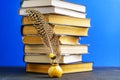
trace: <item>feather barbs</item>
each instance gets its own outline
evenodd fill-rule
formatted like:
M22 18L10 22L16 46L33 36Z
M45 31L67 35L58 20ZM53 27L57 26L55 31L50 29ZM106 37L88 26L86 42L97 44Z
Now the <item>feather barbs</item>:
M48 51L49 54L52 53L56 56L57 61L59 61L60 55L59 40L59 36L55 34L52 27L46 22L44 17L39 11L32 9L27 9L26 11L27 15L29 18L33 23L33 25L36 29L38 33L42 39L44 44L48 50L49 52Z

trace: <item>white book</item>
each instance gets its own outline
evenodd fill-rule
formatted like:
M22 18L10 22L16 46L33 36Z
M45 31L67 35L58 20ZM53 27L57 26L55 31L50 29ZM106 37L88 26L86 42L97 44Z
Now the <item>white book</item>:
M85 13L86 11L86 7L84 5L76 4L72 3L59 0L24 0L26 1L22 1L21 6L22 8L27 7L31 7L44 6L54 6L58 7L65 8L77 11Z
M25 9L32 9L37 10L43 14L47 14L51 13L65 15L75 17L82 18L86 18L86 14L84 13L82 13L68 9L57 7L50 6L48 7L42 7L28 8L22 8L19 10L19 14L22 15L27 15L25 11L27 10Z
M50 60L48 55L25 55L24 57L24 61L30 63L49 63L52 61ZM61 63L71 63L75 62L82 61L82 55L62 55L59 61Z
M83 45L79 44L81 45L60 45L61 55L65 55L76 54L87 54L88 52L88 45ZM44 54L42 53L47 54L48 52L45 47L45 46L41 44L40 45L38 44L39 45L29 44L27 46L27 43L24 47L24 49L25 53L29 53L40 54Z

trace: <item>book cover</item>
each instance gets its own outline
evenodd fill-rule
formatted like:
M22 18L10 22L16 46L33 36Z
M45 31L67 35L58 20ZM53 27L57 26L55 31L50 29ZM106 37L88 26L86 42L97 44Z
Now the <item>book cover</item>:
M60 64L60 66L63 70L63 73L72 73L81 72L92 71L93 70L92 66L92 62L78 62L80 63L66 64ZM46 73L47 75L48 71L48 70L51 65L52 64L39 64L27 63L26 66L26 72L30 72L41 73Z

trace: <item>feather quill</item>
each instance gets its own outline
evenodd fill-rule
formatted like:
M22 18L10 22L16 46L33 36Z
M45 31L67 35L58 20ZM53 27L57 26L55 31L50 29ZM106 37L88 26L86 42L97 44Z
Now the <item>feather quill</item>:
M52 27L45 21L44 17L39 11L32 9L27 9L26 12L29 18L29 21L30 19L33 23L33 25L36 29L38 33L42 39L44 44L48 50L48 53L52 53L55 54L57 62L59 62L60 55L59 42L59 36L55 34Z

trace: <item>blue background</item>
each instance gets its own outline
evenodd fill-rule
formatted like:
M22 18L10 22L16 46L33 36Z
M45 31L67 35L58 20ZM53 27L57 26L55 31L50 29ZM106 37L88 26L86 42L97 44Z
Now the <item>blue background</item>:
M80 43L86 43L90 44L89 49L89 55L84 55L83 58L84 61L90 61L94 62L94 66L120 66L120 25L120 0L65 0L67 1L79 4L83 4L86 5L87 9L87 18L90 18L91 20L91 27L89 30L89 36L87 37L82 37ZM20 32L21 22L21 16L18 15L18 10L20 7L20 1L18 0L2 0L0 4L0 45L0 66L25 66L25 64L23 61L23 55L24 55L23 51L23 47L22 40Z

